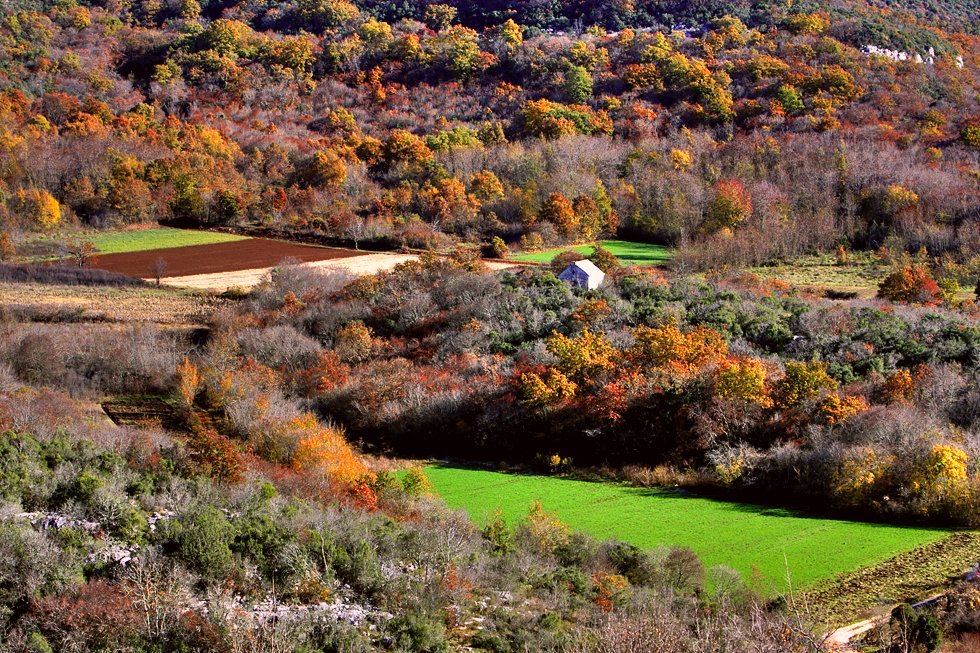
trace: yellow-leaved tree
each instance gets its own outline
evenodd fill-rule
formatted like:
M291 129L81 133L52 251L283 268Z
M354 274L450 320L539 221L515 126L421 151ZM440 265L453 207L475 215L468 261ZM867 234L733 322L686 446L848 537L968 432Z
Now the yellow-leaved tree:
M20 189L17 193L16 200L17 208L40 229L50 229L61 223L62 215L60 204L51 194L44 190L32 189Z
M520 378L520 387L522 399L527 405L540 408L550 406L573 397L577 389L577 384L569 380L567 376L557 369L550 369L542 376L533 372L522 374Z
M580 382L601 371L612 369L615 365L617 354L616 350L602 333L594 333L586 327L578 336L571 338L559 333L554 333L547 339L546 344L548 351L558 358L558 369L571 380L575 382Z
M951 444L938 443L934 445L918 466L917 473L913 480L913 489L919 493L930 503L942 502L957 498L966 488L968 480L968 455L963 449Z
M761 361L749 358L728 358L721 362L716 373L715 384L715 390L718 396L727 399L735 399L757 404L763 406L771 406L772 402L769 396L766 383L767 373L765 366Z

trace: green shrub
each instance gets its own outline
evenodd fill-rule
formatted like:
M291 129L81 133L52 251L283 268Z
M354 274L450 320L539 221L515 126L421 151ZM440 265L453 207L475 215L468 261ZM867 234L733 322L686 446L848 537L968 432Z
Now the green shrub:
M634 585L651 585L656 578L656 570L649 555L637 546L623 542L613 542L606 546L605 554L618 573L624 576Z
M401 650L417 653L440 653L449 650L446 634L445 625L436 617L416 612L398 616L388 622L386 629L394 644Z
M53 653L53 649L44 636L40 633L35 631L28 636L26 643L26 650L30 653Z
M492 551L496 554L505 554L513 550L514 544L514 534L507 524L501 512L498 508L489 518L481 533L484 538L492 545Z
M221 511L212 506L198 508L180 520L181 527L178 538L178 552L185 564L208 581L224 579L231 569L234 556L230 547L234 536L234 528Z

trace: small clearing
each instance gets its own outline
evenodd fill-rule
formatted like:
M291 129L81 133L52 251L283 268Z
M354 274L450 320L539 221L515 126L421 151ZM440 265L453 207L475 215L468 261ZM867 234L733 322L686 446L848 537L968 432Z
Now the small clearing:
M586 256L591 254L594 245L598 244L612 253L625 264L630 265L650 266L664 264L672 258L674 250L666 246L654 244L619 240L604 240L596 243L555 248L539 252L519 254L512 256L512 260L533 263L549 263L554 257L563 252L572 250Z

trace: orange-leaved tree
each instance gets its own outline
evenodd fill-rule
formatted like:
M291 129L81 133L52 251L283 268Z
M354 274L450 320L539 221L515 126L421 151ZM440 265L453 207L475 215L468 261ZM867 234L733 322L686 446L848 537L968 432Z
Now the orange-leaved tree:
M233 484L241 482L246 467L245 460L231 441L210 427L198 427L193 429L187 440L186 444L191 462L196 472L220 481Z
M942 295L942 291L925 266L910 264L896 270L890 274L879 284L878 293L879 298L909 303L933 304L940 302Z
M321 424L312 413L304 413L292 420L289 426L297 441L291 462L294 470L311 474L331 487L350 488L370 474L367 468L347 442L342 429Z
M864 397L847 395L843 395L839 393L830 393L820 403L818 407L821 415L826 423L833 426L844 422L854 416L868 410L870 406Z
M639 362L681 373L689 373L711 362L718 361L727 354L727 345L721 333L701 325L685 333L675 324L669 323L655 328L640 326L633 330L634 344L630 351L631 357Z
M751 195L739 180L719 180L715 186L715 195L706 209L706 228L710 231L722 229L731 229L737 226L751 214L753 208Z
M903 403L907 403L911 401L916 389L915 381L911 372L906 369L898 369L886 378L882 391L882 398L887 404Z
M624 576L617 574L610 574L600 571L594 573L591 578L593 586L593 602L604 612L610 612L615 608L626 603L629 596L629 582Z
M188 410L193 407L195 399L203 384L203 382L196 366L185 357L182 362L177 366L176 373L177 391L176 395L181 407Z

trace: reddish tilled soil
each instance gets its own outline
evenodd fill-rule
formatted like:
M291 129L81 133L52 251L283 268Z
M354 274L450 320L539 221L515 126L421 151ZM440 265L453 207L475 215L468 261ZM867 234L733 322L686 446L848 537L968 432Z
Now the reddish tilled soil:
M165 277L204 274L272 267L288 258L308 262L345 258L361 255L365 252L335 248L317 247L267 239L253 238L245 240L207 245L199 245L125 253L101 255L88 264L93 267L142 278L150 278L154 276L153 268L157 260L162 258L166 263Z

